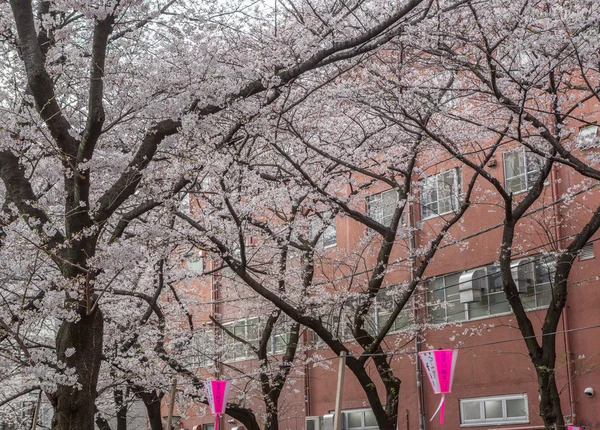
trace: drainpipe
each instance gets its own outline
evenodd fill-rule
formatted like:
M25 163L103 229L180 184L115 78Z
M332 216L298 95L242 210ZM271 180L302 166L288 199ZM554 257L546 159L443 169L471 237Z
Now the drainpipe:
M309 371L310 367L307 362L309 360L305 360L304 367L304 388L305 410L305 417L311 416L310 401L310 376ZM308 336L308 330L305 329L302 336L302 340L308 354L308 343L309 345Z
M568 319L568 303L566 303L562 311L563 335L566 357L566 361L567 383L569 400L570 414L570 423L576 426L577 420L576 407L573 384L572 353ZM554 218L554 223L557 245L561 248L562 238L561 215L559 205L553 204ZM553 165L552 172L552 197L553 201L557 200L559 194L558 185L558 169L557 165Z
M418 391L417 399L419 419L419 430L426 430L426 424L424 408L424 396L422 370L420 361L418 357L418 352L420 352L421 334L421 330L418 324L419 319L419 315L416 296L413 292L412 302L413 308L413 317L417 325L417 332L415 337L414 346L416 354L415 365L417 392ZM414 220L414 214L412 210L412 205L408 205L407 218L407 227L409 231L410 278L411 283L415 278L415 273L416 259L414 249L415 251L415 236L416 232Z

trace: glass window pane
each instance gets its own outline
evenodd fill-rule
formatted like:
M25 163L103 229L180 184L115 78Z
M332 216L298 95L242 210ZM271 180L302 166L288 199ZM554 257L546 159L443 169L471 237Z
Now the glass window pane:
M524 152L513 152L504 154L505 168L505 175L506 179L515 177L521 175L525 173L524 164Z
M487 272L489 276L488 279L488 289L490 293L499 291L503 291L502 279L500 271L498 266L490 265L492 266L487 266Z
M527 417L527 407L525 399L510 399L506 401L507 418Z
M481 420L481 413L480 402L463 402L463 421L470 420Z
M455 274L451 275L445 277L445 287L446 298L448 301L459 300L460 296L459 289L459 285L460 273Z
M538 259L535 263L534 267L535 277L535 283L538 284L547 283L551 281L551 277L555 269L554 261L550 259Z
M509 303L503 290L498 291L498 292L490 294L489 298L490 308L490 314L496 314L510 312L511 308Z
M545 159L531 152L526 152L525 155L527 166L527 172L531 174L536 175L536 177L539 177L539 173L543 166Z
M484 405L485 413L485 419L499 419L503 418L502 407L502 400L489 400L485 402L485 407Z
M536 286L536 307L547 306L550 304L552 296L552 291L551 284L545 284Z
M444 323L446 320L446 313L445 309L440 306L439 307L433 308L433 307L428 309L429 319L431 323L435 324Z
M233 330L233 333L237 336L243 338L245 338L245 326L243 325L236 325Z
M428 302L434 302L438 300L443 301L445 300L444 283L444 278L438 278L428 282L427 285Z
M365 412L365 427L376 427L377 425L373 412L370 410L366 411Z
M348 412L347 415L348 428L361 428L362 426L362 412Z
M526 189L525 176L520 176L512 178L506 180L506 191L515 193L520 192Z
M332 246L336 244L336 231L335 220L332 220L332 224L327 227L322 236L323 244L324 247L327 247Z
M488 296L484 294L481 298L481 302L474 302L468 304L469 310L469 318L476 318L486 316L488 315Z
M460 321L466 319L465 309L465 305L457 301L449 302L447 306L448 306L446 311L447 313L447 317L448 321Z

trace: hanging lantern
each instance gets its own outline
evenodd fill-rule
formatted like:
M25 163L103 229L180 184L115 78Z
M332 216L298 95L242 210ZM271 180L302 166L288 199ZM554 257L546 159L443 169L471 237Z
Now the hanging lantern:
M211 411L215 416L215 430L219 430L219 426L220 416L225 413L231 382L227 380L211 380L204 383L205 389L205 393L211 409Z
M435 394L443 394L438 408L432 416L431 421L440 411L440 424L444 424L444 420L445 394L451 392L458 350L436 350L419 352L419 356Z
M578 426L570 426L572 425L568 426L568 430L583 430L583 428Z

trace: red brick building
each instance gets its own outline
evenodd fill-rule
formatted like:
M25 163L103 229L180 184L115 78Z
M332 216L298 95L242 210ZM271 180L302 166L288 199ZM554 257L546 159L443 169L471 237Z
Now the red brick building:
M401 381L398 429L451 429L463 427L522 430L544 428L539 413L537 379L521 335L503 291L497 264L503 219L502 209L488 183L479 178L472 207L449 233L453 240L446 240L437 252L411 302L410 308L402 312L388 338L391 364ZM563 166L553 169L541 198L519 226L519 238L513 253L512 272L523 302L538 333L552 294L553 247L560 248L586 221L590 210L600 205L600 197L595 182L584 178L568 167ZM600 283L595 254L599 252L596 240L591 240L579 255L569 279L569 297L557 337L557 378L566 420L581 426L600 426L600 395L594 395L600 388ZM280 401L280 429L328 430L332 427L331 414L335 406L338 358L309 331L303 331L301 337L307 364L298 364L292 372ZM405 247L396 247L388 285L400 283L411 278L409 250L423 246L439 230L440 217L454 210L473 172L450 157L443 162L424 162L420 197L407 204L409 214L403 221L408 232ZM208 313L220 316L222 323L238 336L251 341L257 337L260 314L249 315L238 304L245 294L227 283L227 274L214 273L200 278L193 286L213 308ZM458 348L459 353L452 393L446 396L445 425L441 427L437 417L429 421L439 402L439 395L433 394L426 376L421 373L416 358L417 349ZM535 156L519 148L506 148L485 168L516 196L527 190L540 171ZM342 428L349 430L373 430L377 428L363 390L351 372L345 372ZM346 217L339 217L326 231L320 244L324 255L355 247L363 235L364 227ZM397 199L395 192L383 189L364 201L364 212L384 225ZM257 366L245 349L224 340L228 352L219 359L242 370L250 371ZM182 420L179 428L212 430L213 418L209 415ZM381 294L370 315L370 322L376 328L386 321L385 295ZM275 330L269 348L274 357L280 354L287 340L285 331ZM233 400L260 412L263 408L259 396L246 395L245 399ZM580 130L580 138L598 139L597 126ZM239 426L238 422L225 422L226 430ZM224 375L235 378L234 373L221 366ZM198 320L208 322L206 311ZM349 350L354 349L348 337ZM346 336L340 327L340 337Z

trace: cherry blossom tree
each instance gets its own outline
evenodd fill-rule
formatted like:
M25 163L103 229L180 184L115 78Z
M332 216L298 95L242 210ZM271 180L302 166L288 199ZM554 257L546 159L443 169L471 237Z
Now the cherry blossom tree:
M107 337L123 327L135 327L146 312L129 304L153 291L154 264L168 257L171 247L146 246L169 238L168 222L156 215L203 167L211 163L214 142L229 146L246 124L263 115L280 96L300 83L307 92L328 84L338 65L358 59L392 41L427 14L430 2L410 0L382 8L377 2L285 2L275 20L269 3L223 2L218 3L119 1L110 3L15 0L0 4L1 63L0 176L3 184L2 251L7 257L1 266L14 277L2 306L2 340L10 365L21 368L19 385L38 380L54 408L53 429L92 429L104 354L108 348ZM140 341L138 355L148 346ZM191 154L200 155L191 162L186 159ZM149 221L144 233L138 227Z
M567 302L570 273L578 255L600 228L600 209L597 205L590 208L585 201L588 197L595 203L596 193L587 180L577 181L569 187L561 186L561 178L574 171L585 177L598 179L596 126L598 119L598 97L599 81L597 41L600 35L597 24L599 10L596 2L514 2L508 3L491 1L445 12L442 8L433 20L422 22L421 37L407 42L406 50L421 67L421 72L411 84L403 75L388 79L396 94L409 93L436 112L428 121L401 106L413 104L414 98L403 98L397 109L399 122L422 131L429 140L458 159L487 182L495 194L481 199L488 204L499 199L502 210L502 233L498 256L504 291L513 311L536 373L540 392L540 413L547 427L564 426L565 420L556 379L557 357L556 333ZM556 263L552 271L552 297L538 332L518 285L519 280L512 264L517 256L533 252L526 240L534 230L546 239L538 247ZM518 167L505 158L505 182L492 172L493 164L481 164L482 159L497 161L493 155L512 147L520 159ZM572 378L571 357L567 356L568 378ZM381 113L390 117L390 110L380 105ZM570 410L574 400L569 392Z
M414 233L408 208L415 198L421 176L415 165L424 148L421 133L398 126L372 109L365 109L364 98L359 95L366 87L353 87L355 80L364 78L361 66L357 64L330 77L336 84L318 91L299 89L288 93L275 104L274 113L243 127L232 145L215 147L212 165L207 167L209 190L199 189L196 194L198 211L190 216L180 211L176 214L197 232L186 233L192 242L220 257L242 284L273 304L293 320L312 330L318 339L336 354L347 353L346 364L361 384L380 428L391 429L396 427L401 382L387 355L411 340L410 333L396 344L386 337L395 329L402 310L410 315L408 304L437 248L452 240L449 230L461 220L469 205L477 174L466 184L463 200L455 203L422 249L414 249L411 245ZM338 220L351 223L362 236L336 248L327 248ZM386 294L388 316L375 325L372 315ZM384 386L382 394L376 389L376 380ZM288 260L291 251L298 255Z

